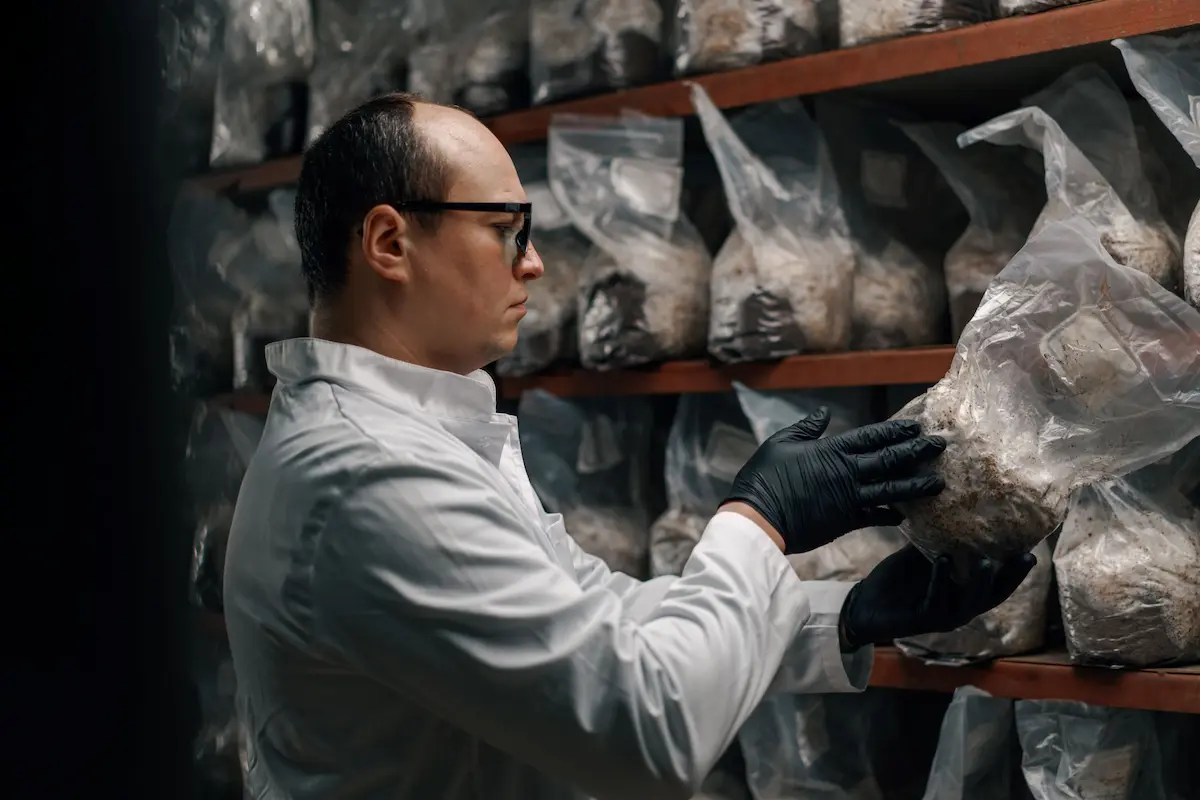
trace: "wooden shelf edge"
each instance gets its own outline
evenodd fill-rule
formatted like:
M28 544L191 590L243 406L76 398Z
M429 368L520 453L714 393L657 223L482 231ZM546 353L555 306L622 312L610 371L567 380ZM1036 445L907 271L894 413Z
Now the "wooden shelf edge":
M998 697L1018 699L1074 700L1096 705L1148 710L1200 714L1200 666L1149 670L1116 670L1094 667L1077 667L1068 663L1065 655L1052 653L1001 659L987 665L959 667L930 666L902 654L893 647L876 648L875 662L870 681L871 687L943 692L952 692L961 686L974 686Z
M672 362L652 368L601 372L578 370L516 378L497 378L499 394L505 398L518 398L526 390L539 388L558 396L619 396L657 394L703 393L729 391L736 379L751 388L763 390L796 389L934 383L947 373L955 352L952 346L794 356L777 362L718 365L706 360Z
M1077 5L941 32L889 40L848 49L834 50L737 70L701 75L503 114L485 121L506 146L544 139L552 114L571 113L611 115L630 108L658 116L687 116L693 113L688 80L703 86L718 108L731 108L797 96L804 96L1105 42L1117 38L1170 31L1200 24L1200 5L1193 0L1095 0ZM194 184L218 191L250 192L293 183L298 180L302 157L293 156L243 168L225 169L190 179Z

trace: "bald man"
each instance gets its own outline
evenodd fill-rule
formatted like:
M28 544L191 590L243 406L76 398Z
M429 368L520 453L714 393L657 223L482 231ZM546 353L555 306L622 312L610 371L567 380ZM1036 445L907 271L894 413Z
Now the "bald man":
M333 125L305 154L296 201L296 229L312 303L313 337L270 344L267 361L278 380L262 440L241 486L227 553L223 604L236 671L247 797L317 800L640 798L689 798L766 692L861 691L869 675L872 641L955 627L1008 595L1020 580L1019 569L980 572L969 598L947 581L948 571L905 549L856 584L800 582L783 554L815 548L854 528L899 520L888 504L941 491L940 479L921 468L945 447L911 423L893 422L823 438L827 417L811 416L771 438L752 456L679 577L639 582L579 550L558 516L545 513L525 474L515 419L496 413L494 386L482 367L514 348L530 282L544 272L530 235L532 210L506 150L484 126L466 113L399 94L372 100Z

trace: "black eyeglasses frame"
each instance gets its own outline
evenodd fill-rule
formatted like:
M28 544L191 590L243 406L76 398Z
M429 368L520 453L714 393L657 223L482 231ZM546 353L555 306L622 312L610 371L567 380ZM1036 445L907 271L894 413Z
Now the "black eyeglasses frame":
M531 202L518 203L514 202L454 202L432 201L407 201L391 205L398 211L406 211L422 213L436 213L444 211L474 211L478 212L524 214L524 220L522 228L515 237L517 249L517 261L524 257L527 251L531 230Z

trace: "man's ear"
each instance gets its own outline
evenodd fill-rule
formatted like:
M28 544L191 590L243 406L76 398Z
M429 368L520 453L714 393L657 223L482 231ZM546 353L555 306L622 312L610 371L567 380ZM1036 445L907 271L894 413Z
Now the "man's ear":
M407 235L409 231L408 221L390 205L378 205L368 211L364 218L362 227L361 248L365 261L378 276L387 280L404 283L409 280L411 268L408 257L409 245Z

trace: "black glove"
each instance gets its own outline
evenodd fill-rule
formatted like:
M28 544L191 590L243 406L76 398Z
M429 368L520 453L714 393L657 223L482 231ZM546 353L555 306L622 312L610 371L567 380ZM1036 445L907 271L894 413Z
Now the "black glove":
M952 631L1000 604L1014 592L1037 562L1035 555L1026 552L1004 563L982 557L972 565L966 581L960 584L952 576L952 562L944 555L932 561L910 544L882 561L849 592L841 610L841 632L844 646L849 649L928 633Z
M920 467L939 456L945 449L945 440L935 436L921 436L918 422L896 420L870 425L823 439L819 438L829 424L829 410L824 408L766 439L738 473L725 502L740 501L750 505L781 534L788 554L812 550L862 527L898 525L904 517L886 505L935 495L944 489L944 481L935 474L917 474Z

